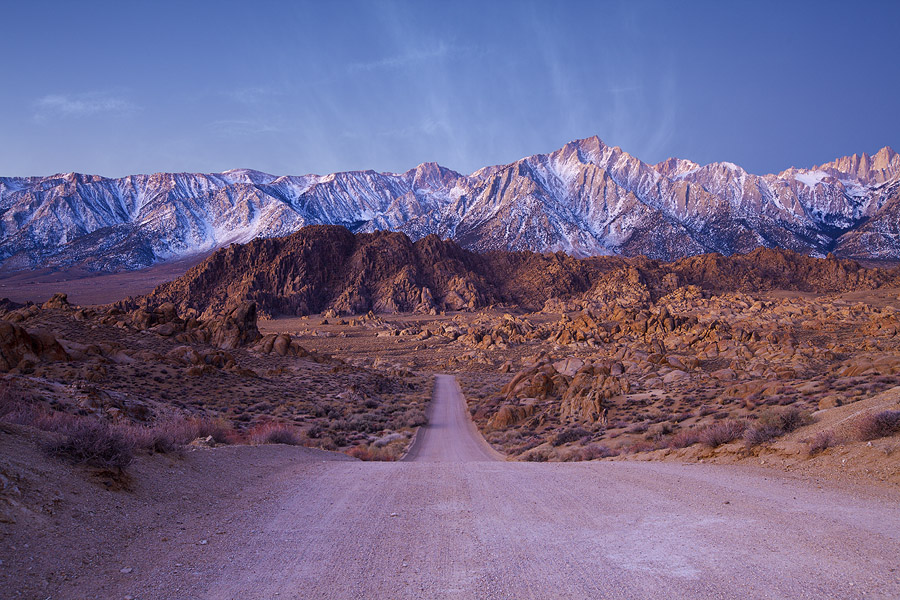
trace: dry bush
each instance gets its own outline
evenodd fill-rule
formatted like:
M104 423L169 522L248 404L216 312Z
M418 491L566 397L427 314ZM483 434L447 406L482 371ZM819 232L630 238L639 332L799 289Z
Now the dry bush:
M134 446L130 440L118 430L111 427L104 421L81 419L62 430L57 431L62 434L62 438L45 444L46 451L52 455L67 459L77 464L83 464L94 467L123 469L132 462Z
M708 415L716 413L717 409L713 406L709 405L701 406L697 414L700 417L708 416Z
M399 426L407 428L413 428L423 426L427 424L427 421L424 410L420 408L412 408L405 411L405 412L399 420Z
M377 448L381 448L386 446L396 441L405 439L405 436L399 433L394 432L394 433L387 434L375 440L372 445Z
M22 409L26 404L24 396L19 390L13 381L7 380L0 384L0 420L6 420L5 417Z
M616 456L620 453L616 450L613 450L603 445L597 444L590 444L580 449L580 459L585 461Z
M782 435L784 431L778 427L773 425L754 424L744 432L744 440L747 446L750 447L770 441Z
M700 442L700 429L689 428L687 429L683 429L668 439L668 444L670 448L684 448Z
M295 427L282 424L272 423L266 423L253 428L248 434L248 438L251 444L275 444L300 445L302 441L302 436Z
M216 443L224 444L231 443L235 440L235 433L227 423L221 420L214 420L206 418L187 418L180 416L173 416L162 420L150 426L142 426L126 425L120 426L121 431L132 440L136 449L142 449L155 453L168 453L178 451L198 438L211 438Z
M733 419L723 420L723 421L705 426L699 430L699 441L708 446L714 448L726 443L731 442L741 437L748 425L743 421Z
M810 413L797 407L791 407L768 410L762 413L753 425L748 428L743 437L748 447L767 442L780 436L794 431L800 427L809 424L812 420Z
M551 444L556 447L568 443L574 442L591 435L590 432L580 427L575 427L563 431L557 434Z
M630 453L634 453L647 452L659 449L659 444L649 440L640 440L631 444L624 449L625 452Z
M826 449L839 443L839 439L834 432L827 430L818 432L812 439L808 441L808 452L810 456L813 456L824 451Z
M351 448L346 454L364 461L394 461L398 460L399 456L396 446L391 446L377 447L373 445L362 445Z
M900 410L886 410L876 413L872 413L861 416L856 420L855 427L856 438L862 441L866 441L889 436L900 432Z
M635 434L639 434L646 433L649 427L647 423L642 422L631 425L626 431L626 433Z
M85 418L63 412L51 411L39 406L22 403L0 418L4 422L35 428L44 431L65 433Z
M545 449L535 449L530 451L523 456L523 460L530 462L547 462L549 459L549 452Z

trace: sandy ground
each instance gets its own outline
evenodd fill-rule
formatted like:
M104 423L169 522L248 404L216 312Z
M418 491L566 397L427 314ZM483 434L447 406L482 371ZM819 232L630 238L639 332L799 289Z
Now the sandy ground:
M702 464L615 462L567 463L504 462L475 432L453 378L439 377L430 409L431 423L418 437L405 462L387 463L323 460L325 453L311 454L275 469L268 450L231 448L213 464L251 468L242 454L252 450L271 467L250 482L246 473L231 475L221 465L205 495L188 495L182 505L167 505L152 526L122 539L104 564L91 566L40 598L228 599L331 598L900 598L900 492L887 487L839 485L760 469ZM209 461L219 449L194 453Z

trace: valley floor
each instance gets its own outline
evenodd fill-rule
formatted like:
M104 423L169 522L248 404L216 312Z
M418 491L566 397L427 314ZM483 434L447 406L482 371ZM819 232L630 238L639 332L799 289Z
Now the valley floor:
M438 376L427 426L421 430L404 462L361 462L315 450L276 446L197 449L180 458L144 457L134 466L134 490L109 490L40 455L17 429L0 430L3 494L1 589L8 598L426 598L890 598L900 597L900 492L894 488L828 483L760 469L702 464L619 462L535 463L502 461L473 428L454 379Z

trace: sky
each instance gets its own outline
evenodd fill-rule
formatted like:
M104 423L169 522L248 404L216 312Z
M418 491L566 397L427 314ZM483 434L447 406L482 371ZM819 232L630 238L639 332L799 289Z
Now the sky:
M757 174L816 165L850 153L874 152L888 144L900 151L900 70L896 63L900 50L900 2L657 2L399 1L191 2L3 0L3 31L0 42L0 176L34 176L73 171L110 176L158 172L218 172L239 167L290 175L368 169L398 173L430 160L462 173L557 149L569 141L595 135L651 164L675 155L702 163L730 160Z

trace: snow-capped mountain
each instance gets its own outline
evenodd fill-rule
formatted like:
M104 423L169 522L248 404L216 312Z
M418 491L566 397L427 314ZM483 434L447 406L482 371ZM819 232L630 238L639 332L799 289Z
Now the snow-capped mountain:
M435 232L474 250L508 249L561 250L577 255L621 253L667 259L713 251L730 254L764 246L787 248L814 255L834 254L859 258L900 259L900 156L887 146L874 155L849 156L809 169L792 169L758 177L728 162L701 165L675 157L652 166L594 137L571 142L555 152L528 157L507 165L487 167L467 176L428 162L400 175L365 171L299 176L275 176L247 169L215 174L166 173L113 179L71 173L46 177L0 178L0 259L4 270L80 265L93 270L131 269L207 251L234 242L283 235L309 224L343 224L353 231L400 230L416 239Z

